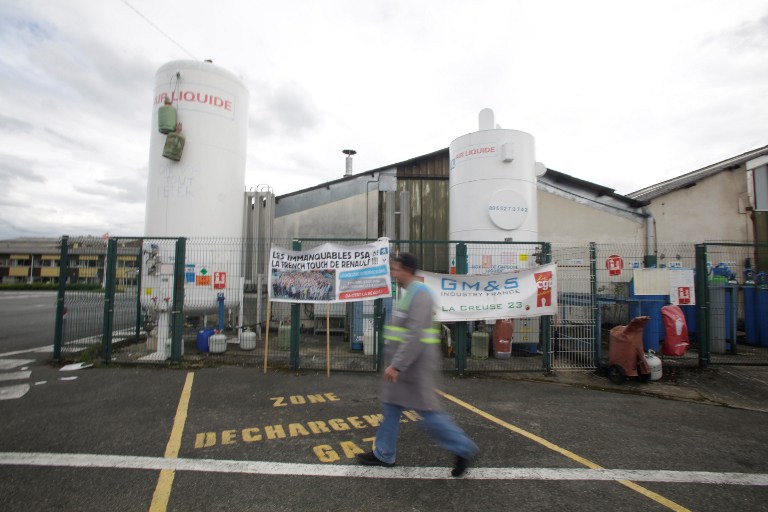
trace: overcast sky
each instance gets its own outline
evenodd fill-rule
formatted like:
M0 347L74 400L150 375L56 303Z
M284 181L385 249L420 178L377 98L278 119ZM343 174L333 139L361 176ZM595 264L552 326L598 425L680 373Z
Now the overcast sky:
M478 111L492 107L500 126L532 133L536 141L536 159L552 169L628 193L768 144L768 4L767 0L611 1L303 0L264 1L140 0L0 0L0 240L19 236L102 235L142 235L155 71L166 62L179 59L210 60L240 76L250 91L250 115L245 188L268 184L278 196L344 176L344 148L356 149L355 173L377 168L448 147L453 139L478 129Z

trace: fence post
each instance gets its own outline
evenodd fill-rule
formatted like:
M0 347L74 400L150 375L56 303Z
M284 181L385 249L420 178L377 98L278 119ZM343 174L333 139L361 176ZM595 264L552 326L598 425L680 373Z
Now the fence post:
M138 343L141 335L141 331L143 323L142 320L142 307L141 303L142 287L142 276L144 252L143 251L143 239L140 239L138 258L138 265L136 279L136 301L135 305L136 309L135 332L135 342Z
M184 280L186 242L186 238L182 237L177 239L175 246L175 255L173 275L174 277L171 316L171 361L177 363L181 361L182 357L183 331Z
M64 339L65 292L68 273L68 241L69 237L65 235L61 237L58 290L56 307L55 328L54 339L53 360L57 362L61 360L61 351Z
M601 330L599 306L597 299L598 295L597 286L597 254L595 242L589 242L590 273L590 306L593 317L594 340L595 345L594 350L594 364L596 369L600 369L602 356L601 338Z
M698 332L699 367L703 369L707 367L710 361L710 333L709 326L710 316L709 291L708 287L707 250L706 244L696 244L696 274L695 278L696 288L696 304Z
M542 343L544 368L547 375L552 375L552 361L554 352L552 348L552 315L542 316L541 319L540 334ZM551 244L546 242L541 245L542 257L542 264L547 264L551 263L552 255Z
M457 323L456 334L456 351L455 355L458 374L463 377L466 368L467 350L467 321ZM465 243L458 243L456 247L456 271L457 275L467 274L468 270L467 247Z
M383 368L384 362L384 353L382 339L382 333L384 326L384 320L386 313L383 299L376 299L374 302L374 339L375 361L375 371L378 372Z
M297 303L291 303L291 321L290 344L290 365L292 369L297 370L299 369L299 346L301 322L300 311L300 305ZM301 240L293 240L292 249L295 251L301 251Z
M107 245L107 251L105 263L104 298L102 338L102 361L107 364L111 361L114 312L115 290L116 263L117 259L117 238L109 238Z

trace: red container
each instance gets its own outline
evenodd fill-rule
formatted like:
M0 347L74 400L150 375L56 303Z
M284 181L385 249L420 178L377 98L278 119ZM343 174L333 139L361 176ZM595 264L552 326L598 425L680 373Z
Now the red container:
M643 330L651 319L648 315L633 318L627 326L617 326L611 329L609 341L609 379L616 384L621 384L629 377L636 377L643 382L650 379L651 371L645 357L643 342Z
M496 321L493 331L493 346L494 356L497 358L509 358L511 354L511 343L514 331L514 324L512 319L500 319Z
M681 308L676 305L669 305L661 308L661 312L663 320L665 333L665 339L662 348L662 354L666 356L683 356L688 348L690 343L685 316Z

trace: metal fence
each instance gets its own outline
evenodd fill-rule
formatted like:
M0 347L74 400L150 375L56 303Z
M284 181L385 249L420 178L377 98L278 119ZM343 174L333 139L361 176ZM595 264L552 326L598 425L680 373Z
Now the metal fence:
M97 351L106 362L165 364L170 361L196 365L235 365L327 371L378 371L383 364L381 331L391 312L394 298L351 303L303 304L268 301L265 271L268 254L263 240L112 238L107 241L63 237L61 247L60 284L54 352L55 360L85 350ZM671 245L659 247L657 255L647 256L643 245L591 244L582 247L543 243L425 241L391 241L391 250L414 252L425 270L441 273L477 273L523 269L550 262L558 264L558 316L516 319L504 325L493 322L453 322L440 325L443 369L448 372L543 372L596 369L607 365L610 351L610 329L642 314L653 317L644 334L644 347L655 350L667 366L705 366L709 364L768 364L768 280L755 264L758 247L741 244ZM692 345L681 357L661 355L666 331L659 312L670 296L638 295L633 288L634 276L648 267L695 270L697 281L696 305L682 305ZM286 249L307 250L327 242L343 245L359 245L372 240L272 240L274 244ZM66 282L93 282L94 291L67 291ZM504 351L497 344L502 329L512 338Z

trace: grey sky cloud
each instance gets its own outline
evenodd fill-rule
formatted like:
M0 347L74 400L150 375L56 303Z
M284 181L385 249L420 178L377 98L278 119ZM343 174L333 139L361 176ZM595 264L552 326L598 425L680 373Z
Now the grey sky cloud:
M32 124L28 122L18 119L0 114L0 131L3 131L17 133L30 133L34 128Z
M292 134L299 135L303 132L317 128L320 124L320 116L308 93L295 85L287 84L282 84L276 88L271 90L257 86L256 91L251 92L251 114L249 120L249 128L253 130L256 135L263 136L283 135Z
M39 174L35 169L36 164L34 162L11 155L0 153L0 182L9 182L15 180L21 180L36 183L43 183L47 180L43 175Z
M626 193L767 144L763 121L768 113L768 14L764 0L673 2L649 0L642 7L603 0L532 2L477 0L470 16L458 0L373 0L350 7L349 0L303 3L299 10L290 2L212 5L201 0L131 1L162 33L121 2L26 0L0 2L0 182L5 188L0 204L0 234L71 230L100 235L104 231L141 234L143 217L155 71L164 63L188 57L173 41L243 78L251 94L245 188L267 183L279 195L341 177L344 167L342 148L356 148L355 172L373 169L447 147L454 138L477 129L477 112L493 107L501 127L526 131L536 138L537 158L552 168ZM37 200L25 223L7 220L29 196Z
M118 201L124 203L138 203L143 204L146 198L146 182L142 180L138 180L134 178L111 178L96 180L93 185L87 186L76 186L73 190L96 200L102 200L106 202Z

